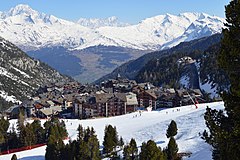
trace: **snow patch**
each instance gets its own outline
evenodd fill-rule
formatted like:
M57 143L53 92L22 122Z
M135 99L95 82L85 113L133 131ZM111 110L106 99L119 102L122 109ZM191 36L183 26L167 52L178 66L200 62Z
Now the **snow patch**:
M20 78L11 73L7 71L8 70L0 66L0 75L2 75L7 77L17 82L18 83L22 83L23 85L30 86L29 84L21 80L18 79Z
M29 76L29 75L22 71L14 67L12 67L12 68L21 74L25 77L28 78L33 78Z
M19 103L20 105L21 101L17 100L15 96L11 95L13 96L9 96L7 92L3 91L0 90L0 97L1 97L7 101L7 102L18 103Z
M185 75L181 77L179 81L181 86L184 88L189 88L190 81L190 77L186 75Z

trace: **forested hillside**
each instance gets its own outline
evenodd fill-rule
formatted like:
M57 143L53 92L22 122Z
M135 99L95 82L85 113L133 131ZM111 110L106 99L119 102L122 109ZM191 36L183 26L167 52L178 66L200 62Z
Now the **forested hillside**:
M21 50L13 44L6 40L0 37L0 110L7 108L13 104L21 101L25 99L29 96L40 86L44 84L51 83L70 81L71 78L62 75L55 70L51 68L47 65L37 60L31 58Z

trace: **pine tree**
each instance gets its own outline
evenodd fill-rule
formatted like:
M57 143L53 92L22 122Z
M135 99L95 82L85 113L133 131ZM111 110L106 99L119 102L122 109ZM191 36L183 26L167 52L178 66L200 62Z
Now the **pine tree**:
M74 154L72 152L70 144L66 144L66 145L63 149L62 147L61 154L61 160L74 160Z
M177 125L175 121L173 119L168 127L167 132L166 134L167 138L175 136L177 133L177 129L178 131L177 126Z
M150 140L146 143L144 143L146 142L142 143L141 150L139 157L139 160L165 160L165 157L162 151L161 152L161 148L157 147L156 143L154 141Z
M45 155L45 159L48 160L52 160L52 159L56 160L60 160L61 158L61 151L63 150L64 146L64 144L61 137L59 135L57 126L52 126L50 130L50 134L48 139L46 151Z
M49 138L46 149L45 158L47 160L54 160L52 159L56 160L60 160L59 159L57 148L55 144L56 144L56 140L54 136L52 135L50 135Z
M48 139L50 135L51 127L55 127L56 135L59 138L63 139L67 137L67 132L66 127L64 121L62 121L60 122L58 118L54 117L52 117L48 122L47 120L44 124L45 132L45 139Z
M87 143L88 147L90 151L90 159L96 160L100 160L101 159L100 156L99 146L99 142L97 138L97 134L96 136L94 129L92 127L90 131L90 136Z
M80 140L79 143L78 150L77 159L84 159L88 160L91 154L89 149L88 146L87 142L86 142L82 140Z
M15 130L14 129L14 128L9 132L7 138L8 136L8 146L6 146L6 149L9 149L7 148L11 149L20 147L19 144L20 144L19 139L17 136L17 134Z
M107 156L110 156L112 154L116 154L112 152L116 151L115 150L118 144L118 135L116 129L116 127L113 128L111 125L109 125L105 127L105 131L103 144L104 148L103 147L103 152L106 153Z
M41 121L39 120L34 120L32 124L31 122L31 125L33 132L36 137L36 142L37 144L41 144L45 142L45 132L42 126L41 125Z
M20 147L27 146L27 142L26 138L27 140L26 133L26 128L24 122L25 120L24 115L22 110L21 109L18 116L17 125L17 129L19 134L18 138L19 136L19 143L18 147Z
M26 142L25 146L29 146L30 147L35 144L37 143L37 139L32 126L31 124L27 123L25 129L25 133L26 137L25 140L26 140L25 144Z
M174 138L175 137L170 137L170 138L167 148L167 156L168 160L176 160L177 158L178 146Z
M133 160L137 159L138 154L138 150L137 145L135 139L132 138L130 141L130 143L124 146L123 153L124 159L129 160Z
M130 160L131 159L130 146L129 144L128 144L124 146L123 151L123 159L126 160Z
M226 28L223 31L223 38L221 41L221 49L218 58L218 63L220 67L225 71L230 81L231 86L229 90L223 92L222 96L224 103L225 108L225 112L221 110L220 111L214 110L207 108L205 115L206 124L209 129L209 132L205 131L204 132L203 136L206 141L213 146L213 153L212 155L214 160L226 160L224 159L238 160L240 151L240 88L240 38L240 0L233 0L225 7L226 19L227 23L225 24Z
M135 160L137 156L138 152L137 144L136 143L135 139L132 138L130 141L129 146L130 146L129 150L130 148L131 160Z
M10 124L8 120L6 120L3 118L1 118L0 121L0 147L1 145L1 144L5 143L5 142L7 138L7 132Z
M124 142L122 137L120 137L119 141L119 145L121 148L122 149L124 145Z
M83 140L84 135L84 131L82 125L79 124L77 131L78 131L78 140Z

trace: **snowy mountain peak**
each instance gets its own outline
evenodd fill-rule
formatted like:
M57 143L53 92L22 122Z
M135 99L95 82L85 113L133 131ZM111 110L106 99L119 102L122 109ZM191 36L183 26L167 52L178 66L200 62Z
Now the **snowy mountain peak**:
M140 22L139 24L131 25L121 22L115 16L101 19L90 19L82 18L75 22L64 20L51 15L44 14L34 10L27 5L20 4L6 12L0 14L1 19L0 24L0 32L3 37L11 41L20 47L25 49L25 51L52 46L62 46L66 48L79 50L93 46L103 45L104 46L110 46L123 47L142 50L158 50L162 48L168 48L176 45L184 41L188 41L221 32L221 28L223 27L224 19L215 16L211 16L204 13L194 13L188 12L177 15L167 14L148 18Z
M13 16L25 14L30 15L39 14L38 12L32 9L29 5L24 4L20 4L16 6L15 7L10 9L7 14L9 16Z
M121 22L120 22L116 16L111 16L113 17L103 18L90 18L92 19L80 18L77 22L77 23L83 26L90 28L97 28L109 26L115 27L119 27L128 26L129 24Z

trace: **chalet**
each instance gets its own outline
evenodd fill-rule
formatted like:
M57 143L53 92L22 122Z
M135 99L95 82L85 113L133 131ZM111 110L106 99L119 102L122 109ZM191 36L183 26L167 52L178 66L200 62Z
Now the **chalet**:
M91 96L79 97L75 99L74 104L74 113L75 117L84 118L100 117L104 117L120 115L128 113L135 111L138 105L136 94L129 92L131 93L104 93L96 94Z
M200 102L204 102L205 100L204 101L203 96L200 90L198 89L189 90L183 89L178 89L180 90L176 90L177 96L180 97L181 101L181 105L179 106L184 105L189 105L195 103L196 100Z
M136 94L135 94L131 92L125 94L126 96L126 112L124 113L130 113L136 111L138 106L138 103Z
M83 104L86 103L86 97L80 96L82 97L76 97L73 103L73 107L74 117L79 117L81 120L83 117Z
M148 83L140 83L142 84L138 84L138 85L133 87L133 92L138 95L137 96L138 103L140 108L144 108L146 109L148 107L155 109L157 108L157 102L156 104L157 99L157 95L156 95L155 91L154 87L155 88L152 84Z

